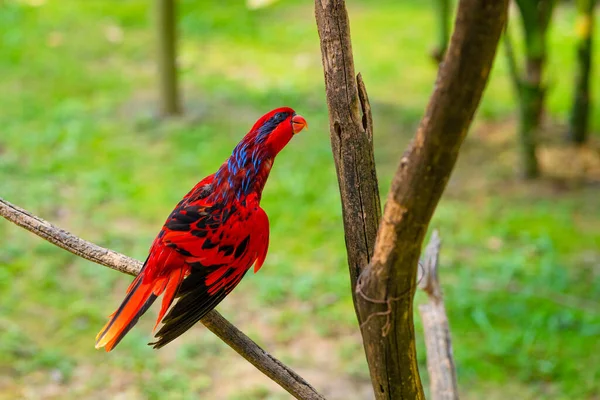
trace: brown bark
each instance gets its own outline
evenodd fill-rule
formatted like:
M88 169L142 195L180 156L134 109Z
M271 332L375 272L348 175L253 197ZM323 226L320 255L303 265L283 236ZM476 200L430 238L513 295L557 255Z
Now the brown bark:
M441 242L438 233L434 231L425 252L423 267L423 275L419 280L419 288L427 293L430 302L418 306L423 325L427 355L427 365L430 381L430 394L432 400L459 400L458 389L455 365L454 363L449 324L443 300L442 292L438 277L438 264Z
M348 17L343 0L315 0L315 13L320 39L330 126L330 136L341 196L345 236L352 288L354 288L361 271L370 261L375 242L381 210L373 149L373 131L371 111L365 87L359 74L355 80L355 74Z
M265 351L242 332L229 322L214 309L206 315L201 321L207 328L258 369L297 399L306 400L325 400L319 393L301 377L288 367ZM130 275L137 275L141 269L142 262L84 240L66 231L59 228L19 207L12 204L0 198L0 215L9 221L76 255L96 263Z
M412 145L402 158L399 168L393 181L372 257L373 230L377 226L378 206L374 164L372 160L372 129L361 121L357 87L355 81L348 18L343 0L315 0L316 18L320 36L330 121L330 131L344 211L344 227L355 300L376 399L424 399L416 358L413 322L413 299L417 264L422 241L432 214L445 187L488 77L501 31L506 19L508 1L461 0L454 32L445 62L440 69L435 91Z

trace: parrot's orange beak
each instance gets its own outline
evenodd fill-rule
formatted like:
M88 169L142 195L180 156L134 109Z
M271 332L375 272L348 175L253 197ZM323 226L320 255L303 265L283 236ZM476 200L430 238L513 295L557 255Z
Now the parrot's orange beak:
M303 117L299 115L296 115L292 117L292 123L293 133L295 134L299 133L302 129L307 128L308 130L308 125L306 121Z

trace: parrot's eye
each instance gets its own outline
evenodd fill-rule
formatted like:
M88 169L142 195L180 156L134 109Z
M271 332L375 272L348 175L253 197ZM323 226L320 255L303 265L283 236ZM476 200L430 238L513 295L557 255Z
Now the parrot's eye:
M274 115L269 119L263 123L263 124L259 129L259 139L263 140L281 123L287 119L290 115L290 113L284 112L279 112Z
M273 120L276 123L280 123L284 121L289 115L289 113L281 112L274 115Z

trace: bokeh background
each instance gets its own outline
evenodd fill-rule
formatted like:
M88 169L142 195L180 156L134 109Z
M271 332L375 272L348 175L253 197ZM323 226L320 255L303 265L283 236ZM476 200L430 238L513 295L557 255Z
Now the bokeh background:
M321 58L312 1L284 0L254 10L242 1L179 1L178 28L180 35L178 63L185 116L166 120L157 118L156 38L149 1L137 0L5 0L0 2L0 196L86 239L142 260L171 207L201 178L217 169L260 114L282 105L290 105L309 120L310 129L297 136L279 156L262 199L271 221L270 253L259 275L249 275L218 309L236 325L332 399L369 399L372 394L349 291L339 196L330 147ZM463 148L458 166L431 223L442 235L441 272L462 395L466 399L600 399L600 165L597 146L600 129L600 102L593 105L590 143L578 149L566 144L563 137L572 97L575 62L575 10L572 2L559 3L549 34L548 94L540 156L543 178L524 182L518 176L517 105L501 50L475 122ZM159 352L147 346L157 310L150 311L111 354L94 350L94 336L117 305L132 278L71 255L4 221L0 223L0 399L288 399L286 394L200 325ZM429 54L435 42L435 14L430 1L348 1L357 71L363 73L374 111L376 156L381 189L384 196L399 157L413 135L433 87L437 68ZM417 315L418 352L423 378L427 382L421 324ZM597 72L592 84L594 97L600 101ZM600 66L600 52L595 52L596 71Z

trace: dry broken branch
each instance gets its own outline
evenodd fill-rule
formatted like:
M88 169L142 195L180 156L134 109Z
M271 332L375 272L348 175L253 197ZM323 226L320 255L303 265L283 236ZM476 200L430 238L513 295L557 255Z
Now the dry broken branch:
M61 229L21 208L14 205L0 198L0 215L13 223L74 254L91 261L130 275L137 275L141 269L142 262L84 240L66 231ZM301 377L288 367L269 354L217 312L213 310L204 317L201 321L205 326L238 353L268 377L298 399L307 400L325 400L319 393Z
M426 292L429 299L428 303L419 305L419 310L423 324L427 354L427 365L430 381L430 392L432 400L458 400L458 386L452 348L450 330L438 276L439 255L441 244L439 233L435 230L426 249L423 264L423 274L418 284L419 288Z

